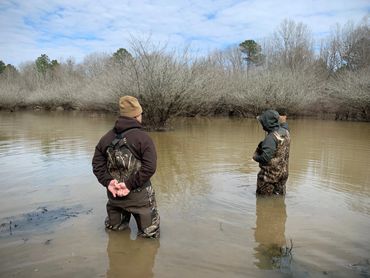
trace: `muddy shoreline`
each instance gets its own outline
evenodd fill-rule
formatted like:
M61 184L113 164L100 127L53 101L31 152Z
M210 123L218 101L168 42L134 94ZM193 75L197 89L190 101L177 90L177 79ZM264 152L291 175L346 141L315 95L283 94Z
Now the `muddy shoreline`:
M304 119L329 120L342 121L365 122L370 122L370 113L354 111L347 110L338 112L338 111L329 111L302 111L302 113L290 114L288 115L290 119ZM109 109L85 109L77 107L65 106L41 106L38 105L34 106L28 106L0 107L0 111L8 112L12 113L25 111L42 112L60 112L83 113L98 115L118 115L118 113ZM180 115L180 117L185 117L191 118L195 117L216 118L222 117L239 118L254 118L258 115L254 113L239 113L231 110L207 115Z

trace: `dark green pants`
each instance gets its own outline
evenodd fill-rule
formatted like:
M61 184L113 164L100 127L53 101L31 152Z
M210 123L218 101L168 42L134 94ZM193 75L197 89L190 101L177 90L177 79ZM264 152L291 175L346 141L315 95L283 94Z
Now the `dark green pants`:
M106 227L115 230L122 230L128 227L131 215L135 218L138 226L139 236L153 238L158 238L160 234L160 219L157 208L154 190L152 186L148 186L138 191L131 191L129 195L119 198L113 198L108 200L106 207L108 216L106 220Z

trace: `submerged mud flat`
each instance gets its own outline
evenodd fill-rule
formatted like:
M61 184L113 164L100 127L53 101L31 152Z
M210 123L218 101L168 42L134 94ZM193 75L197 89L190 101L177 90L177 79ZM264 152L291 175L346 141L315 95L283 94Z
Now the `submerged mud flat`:
M67 221L71 218L77 217L82 214L88 214L92 213L93 209L85 209L81 206L75 206L73 207L61 207L55 208L39 207L33 211L24 214L7 217L4 219L0 219L0 239L9 236L17 236L37 234L48 232L51 232L58 227L55 227L63 222Z

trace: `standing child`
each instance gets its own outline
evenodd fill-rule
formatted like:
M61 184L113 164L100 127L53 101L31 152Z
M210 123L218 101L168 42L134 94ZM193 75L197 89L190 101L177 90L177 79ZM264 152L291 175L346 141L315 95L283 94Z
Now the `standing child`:
M288 130L280 126L279 121L279 113L274 110L267 110L258 117L258 119L267 134L264 140L260 142L253 156L253 160L259 163L260 170L257 176L257 188L256 193L260 195L285 195L286 191L286 187L285 185L288 178L289 150L290 152L290 135Z

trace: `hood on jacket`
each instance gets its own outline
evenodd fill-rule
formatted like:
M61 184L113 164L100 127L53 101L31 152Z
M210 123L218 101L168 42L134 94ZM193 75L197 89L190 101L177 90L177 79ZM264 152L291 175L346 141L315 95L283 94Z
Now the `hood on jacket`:
M123 116L121 116L116 120L114 128L115 133L121 133L129 129L134 128L142 128L142 125L134 118Z
M275 130L279 128L279 114L277 111L273 110L268 110L264 112L259 116L257 118L265 131L270 132Z

